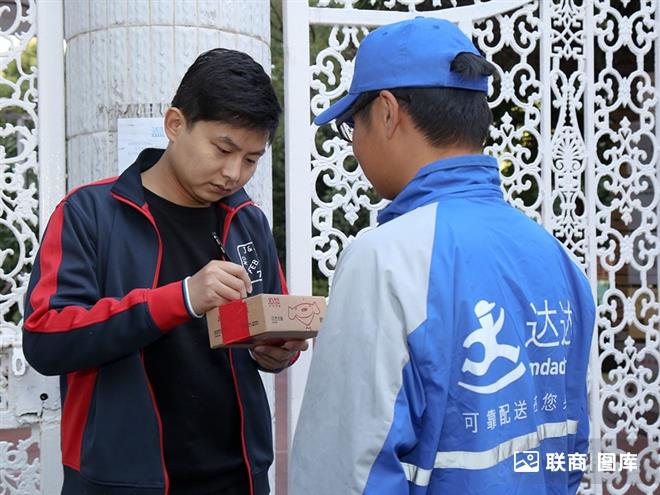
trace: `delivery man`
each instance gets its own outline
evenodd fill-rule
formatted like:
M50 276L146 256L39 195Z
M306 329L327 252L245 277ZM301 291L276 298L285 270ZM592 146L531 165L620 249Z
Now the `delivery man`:
M555 238L503 199L497 160L481 153L492 119L487 101L488 77L495 71L460 30L448 21L420 17L376 29L365 38L358 49L350 92L316 118L317 125L335 120L376 191L392 202L378 214L379 226L359 237L342 253L333 281L328 311L317 341L293 447L291 495L505 494L510 495L575 494L582 475L589 432L586 375L595 311L591 289L580 268Z

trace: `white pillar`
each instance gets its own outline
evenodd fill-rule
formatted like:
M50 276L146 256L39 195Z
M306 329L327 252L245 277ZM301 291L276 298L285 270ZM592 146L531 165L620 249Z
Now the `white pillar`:
M63 20L63 8L61 0L52 0L48 2L40 2L37 9L37 43L39 95L38 122L39 157L39 231L41 236L54 209L65 193L64 77ZM40 461L41 465L40 482L43 495L55 495L60 493L63 477L60 447L60 415L59 384L57 378L40 376L34 370L30 369L20 378L25 390L31 390L26 396L29 405L25 410L38 411L41 417L39 430L40 436Z
M285 135L286 167L285 173L286 183L286 212L287 278L290 291L295 294L312 294L312 289L312 193L310 158L313 139L311 134L310 117L310 79L300 76L309 72L309 19L310 9L308 3L295 0L285 0L283 4L284 26L284 52L285 108L287 125ZM289 454L292 444L312 357L313 350L310 345L309 350L301 354L300 358L288 372L288 402L287 406Z
M42 165L39 169L39 218L40 238L54 209L65 194L65 154L64 117L65 113L64 94L64 64L62 6L61 0L40 3L37 10L37 18L38 38L41 42L37 44L39 91L39 105L38 109L39 123L39 160Z

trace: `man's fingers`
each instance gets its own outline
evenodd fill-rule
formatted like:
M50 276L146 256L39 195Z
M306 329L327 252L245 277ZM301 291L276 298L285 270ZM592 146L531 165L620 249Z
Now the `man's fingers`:
M232 297L232 299L244 298L247 297L247 291L245 283L243 279L236 275L220 269L217 274L217 279L219 283L218 290L218 294L226 298L227 298L226 293L227 289L234 292L238 293L238 297Z
M260 357L269 358L274 360L278 362L288 361L292 357L292 353L285 349L279 347L273 346L263 346L258 346L253 349L253 353Z
M213 260L191 277L188 282L188 290L191 307L196 314L200 314L227 302L244 298L252 291L251 283L248 275L242 266L229 262Z
M241 289L237 290L223 284L221 284L216 291L216 296L220 298L220 300L217 305L221 305L229 302L239 300L245 297L244 289L240 290Z
M253 289L252 286L251 280L245 269L242 269L242 272L241 277L245 285L248 294L251 294Z
M271 357L266 355L259 354L254 356L257 358L260 365L266 368L275 369L284 367L288 364L289 360L277 360Z
M234 279L240 280L243 286L246 295L252 292L252 284L248 274L242 266L231 262L224 262L218 261L216 265L220 273L228 274L232 275ZM232 284L231 287L236 289L240 291L240 288Z
M281 347L282 347L290 351L297 352L304 351L308 349L309 345L307 340L289 340L284 343Z
M308 347L308 343L303 340L293 340L285 342L282 346L275 346L261 345L253 347L253 353L261 357L273 359L279 363L283 363L285 364L293 358L298 352L306 350Z

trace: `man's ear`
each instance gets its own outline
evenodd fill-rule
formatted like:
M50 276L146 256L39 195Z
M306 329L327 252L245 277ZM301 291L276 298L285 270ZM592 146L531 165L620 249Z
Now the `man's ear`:
M402 109L396 97L388 90L382 90L379 94L380 100L382 107L382 118L387 139L391 139L401 122L401 113Z
M174 142L184 129L187 124L185 117L181 111L181 110L175 107L171 107L166 110L164 121L164 131L169 141Z

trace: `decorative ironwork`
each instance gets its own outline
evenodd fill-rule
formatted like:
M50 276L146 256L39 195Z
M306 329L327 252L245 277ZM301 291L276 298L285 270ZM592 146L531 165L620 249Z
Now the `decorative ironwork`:
M322 7L329 7L360 8L365 9L383 7L386 9L405 9L411 12L423 11L443 7L456 7L460 4L468 3L460 0L367 0L318 0L317 6ZM490 0L478 0L471 2L476 4L489 1Z
M371 186L354 159L350 144L338 137L336 132L328 138L326 128L316 128L318 145L312 150L312 178L313 182L312 199L315 206L312 221L319 234L313 238L314 251L313 255L322 274L330 280L340 251L364 228L376 226L376 212L386 203L368 194ZM314 76L311 86L316 93L310 100L314 113L318 113L329 106L331 101L348 91L353 70L352 57L359 46L359 42L368 32L366 28L348 27L332 27L328 37L328 47L319 52L311 69ZM339 79L334 75L339 72Z
M498 69L497 78L493 81L489 95L489 101L495 117L485 152L500 159L503 186L506 198L514 205L536 220L541 221L541 206L543 197L541 176L542 158L540 151L541 139L541 86L539 70L539 22L537 1L515 11L477 22L473 30L473 38L477 46Z
M38 456L38 437L33 434L33 429L17 430L11 441L0 441L0 495L9 495L40 494L40 464Z
M599 403L602 409L591 413L602 414L601 450L608 452L634 452L638 454L639 470L628 472L600 473L605 489L612 494L625 494L633 487L646 494L657 493L660 486L660 385L658 370L660 363L658 285L658 216L660 147L656 117L660 68L654 66L653 55L658 43L658 6L655 0L642 0L633 4L626 1L594 0L593 23L595 62L593 87L594 109L595 180L597 184L595 228L600 296L598 315L600 362L603 374L598 374Z
M25 393L16 382L27 371L21 349L21 317L23 310L23 298L36 251L38 222L37 169L37 113L36 68L33 63L35 52L35 25L36 9L34 0L13 0L0 3L0 318L0 495L40 494L40 464L38 456L39 426L28 426L37 418L29 414L23 415L17 408L21 392Z
M495 119L485 151L500 160L505 198L551 232L573 253L591 279L598 299L598 357L592 360L590 390L593 395L592 420L593 452L638 454L638 469L586 473L579 493L656 493L660 486L660 349L658 287L658 227L660 146L657 119L659 67L655 67L658 38L657 0L558 0L519 2L514 8L483 19L460 17L477 13L471 6L492 7L495 1L439 0L318 0L312 10L310 106L316 116L349 89L355 51L370 28L354 20L381 22L383 11L394 13L442 11L442 15L457 21L499 71L488 95ZM314 145L311 152L313 253L316 275L331 279L340 251L365 229L375 226L375 213L386 204L374 195L355 161L350 145L339 138L335 128L314 128ZM331 18L322 12L334 10Z

